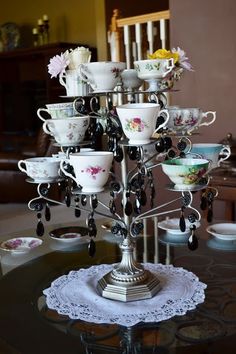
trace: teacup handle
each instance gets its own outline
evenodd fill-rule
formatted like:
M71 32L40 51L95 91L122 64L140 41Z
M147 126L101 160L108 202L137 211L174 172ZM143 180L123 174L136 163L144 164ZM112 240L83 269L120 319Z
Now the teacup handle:
M80 64L79 67L79 75L82 79L82 80L86 82L86 83L90 81L89 76L88 70L86 70L86 66L82 64Z
M208 118L208 116L212 115L212 117L210 121L202 122L199 124L199 128L201 126L208 126L214 122L216 118L216 112L212 111L207 111L209 112L202 112L202 118Z
M52 131L49 130L48 125L48 121L46 120L43 124L43 126L42 127L45 133L50 135L53 136L53 135Z
M217 165L219 167L221 162L227 159L228 159L231 154L231 150L230 146L226 145L224 145L221 150L219 155L226 155L225 157L221 157L218 162Z
M67 90L68 88L66 84L66 74L64 73L60 73L59 77L59 81L61 85L65 87Z
M19 160L18 162L18 166L19 170L27 174L27 173L26 169L21 166L21 165L26 163L25 162L24 160Z
M48 109L43 108L39 108L37 111L37 114L40 119L44 122L46 121L46 119L42 117L41 112L48 112L46 113L50 114Z
M65 175L69 177L75 181L77 185L77 183L76 178L70 173L64 169L64 164L69 162L67 161L69 160L61 160L60 165L60 169L64 174Z
M165 77L171 72L175 65L174 64L174 60L175 59L171 58L169 60L168 58L168 63L166 67L167 71L164 73L163 78Z
M155 133L160 129L162 128L168 123L169 119L169 113L167 109L162 109L161 111L160 109L160 113L159 111L158 117L162 114L164 113L166 118L165 117L165 121L156 128L154 132Z

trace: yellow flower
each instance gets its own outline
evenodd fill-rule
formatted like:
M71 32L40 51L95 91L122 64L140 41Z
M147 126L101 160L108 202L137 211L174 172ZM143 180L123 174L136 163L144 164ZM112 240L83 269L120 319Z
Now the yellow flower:
M177 52L172 52L168 50L164 49L158 49L158 50L153 53L154 54L149 54L148 57L150 59L168 59L173 58L175 65L178 62L179 58L179 53Z

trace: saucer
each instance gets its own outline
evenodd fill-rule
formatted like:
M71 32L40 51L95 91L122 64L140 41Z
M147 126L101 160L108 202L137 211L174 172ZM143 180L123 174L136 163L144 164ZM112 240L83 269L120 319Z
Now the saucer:
M19 237L11 239L2 242L0 245L0 249L14 253L23 253L28 252L41 245L43 241L41 239L33 237Z
M179 218L168 218L158 223L158 227L166 231L170 234L174 235L178 235L182 236L186 235L190 233L190 226L191 224L188 219L185 219L186 226L186 230L183 232L180 230L179 225ZM200 227L200 223L201 222L197 221L193 224L197 227L196 228Z
M188 191L192 192L201 190L206 188L207 184L196 184L192 186L190 185L186 185L186 187L181 189L182 188L177 188L176 189L175 184L168 184L167 183L166 188L171 191L181 192Z
M236 249L236 242L231 240L226 242L216 238L211 238L211 239L207 241L207 246L210 248L218 250L233 252L234 251L235 253Z
M217 223L219 224L214 224L207 227L205 230L216 238L223 241L235 241L236 239L236 223Z
M28 177L27 179L26 177L26 182L34 184L39 184L54 183L60 182L64 180L64 178L48 179L35 179Z
M49 235L52 240L55 240L62 243L72 243L84 241L87 239L83 237L88 235L88 229L85 227L70 226L68 227L64 227L56 229L53 230L49 232Z

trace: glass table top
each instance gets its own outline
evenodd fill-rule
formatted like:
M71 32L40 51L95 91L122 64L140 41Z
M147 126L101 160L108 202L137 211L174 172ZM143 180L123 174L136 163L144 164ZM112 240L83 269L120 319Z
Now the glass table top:
M141 261L169 264L187 269L197 275L201 281L207 284L205 301L194 310L188 312L183 316L178 316L162 322L154 323L140 323L131 327L125 327L114 324L105 324L101 325L77 320L72 320L47 308L43 290L48 287L54 279L73 270L103 263L114 263L120 261L119 239L104 230L96 242L97 250L94 258L88 257L87 242L72 245L67 247L57 246L49 239L48 235L43 237L45 250L41 251L36 250L26 256L12 255L2 255L2 270L3 274L0 280L0 329L0 339L7 344L17 353L31 354L78 353L184 353L212 354L223 353L228 354L234 353L236 342L236 250L234 242L230 243L215 239L205 231L205 226L198 228L196 233L199 238L199 248L193 252L187 249L186 241L163 231L159 231L158 244L152 234L144 238L138 236L137 243L137 259Z

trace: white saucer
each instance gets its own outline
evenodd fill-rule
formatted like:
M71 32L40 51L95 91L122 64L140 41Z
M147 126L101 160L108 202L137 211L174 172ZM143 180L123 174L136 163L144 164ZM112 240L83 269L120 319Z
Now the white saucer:
M211 234L218 239L225 241L231 241L236 240L236 223L217 223L219 224L214 224L207 227L206 231Z
M206 188L207 184L196 184L192 186L190 185L186 185L186 188L184 185L184 188L176 188L175 184L174 184L170 183L172 184L167 184L166 187L168 190L173 191L179 192L190 191L190 192L197 191L201 190Z
M56 229L53 230L49 232L49 235L51 239L57 241L61 243L67 244L87 241L85 236L89 235L88 234L88 229L84 227L70 226L68 227L64 227Z
M180 230L179 225L179 218L168 218L158 223L158 227L166 231L170 234L179 235L181 236L186 235L190 233L190 226L191 224L188 219L185 219L186 226L186 230L183 232ZM200 222L198 221L197 220L194 224L196 227L197 229L200 225Z
M43 241L41 239L33 237L18 237L4 241L0 244L0 249L13 253L23 253L28 252L41 245Z

